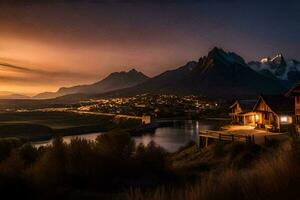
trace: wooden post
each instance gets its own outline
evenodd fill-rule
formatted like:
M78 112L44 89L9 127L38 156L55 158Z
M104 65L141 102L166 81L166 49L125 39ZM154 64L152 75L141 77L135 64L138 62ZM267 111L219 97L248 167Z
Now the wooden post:
M264 136L264 140L265 146L267 143L267 138L268 137Z
M204 144L203 146L203 140L202 136L199 135L199 147L202 148L203 148Z
M206 147L208 147L208 137L206 137L205 146Z
M201 145L200 136L198 132L196 139L196 143L199 149L200 147L201 149Z
M234 135L232 133L231 137L232 135L232 142L234 142Z
M267 136L264 136L264 139L266 145L267 143Z

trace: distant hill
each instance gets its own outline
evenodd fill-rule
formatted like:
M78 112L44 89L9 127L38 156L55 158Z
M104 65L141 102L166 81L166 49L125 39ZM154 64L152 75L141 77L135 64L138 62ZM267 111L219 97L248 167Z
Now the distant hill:
M0 99L30 99L31 97L24 95L14 93L5 91L0 91Z
M57 97L66 95L79 93L88 94L103 93L115 90L131 87L139 84L147 80L150 77L148 77L142 73L137 71L133 69L127 72L124 71L120 72L115 72L111 74L102 80L98 82L88 85L81 85L70 87L64 87L60 88L57 92L47 92L41 93L35 96L34 98L38 99L42 99L55 98Z
M284 92L286 89L277 78L258 73L249 67L241 56L231 52L226 52L219 48L214 48L209 52L207 56L200 58L198 62L194 61L190 62L183 66L171 71L167 71L136 86L129 88L106 93L105 95L116 96L132 95L149 92L160 93L187 94L193 94L204 95L208 97L223 98L232 99L242 97L253 97L262 93L267 94L276 94ZM94 98L103 96L105 94L94 95Z

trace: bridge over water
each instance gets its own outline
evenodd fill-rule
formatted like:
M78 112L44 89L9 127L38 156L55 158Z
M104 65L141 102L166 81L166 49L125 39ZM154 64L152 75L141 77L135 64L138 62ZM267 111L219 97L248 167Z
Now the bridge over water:
M73 112L81 114L97 115L106 116L112 116L116 118L134 119L141 120L143 124L150 124L151 122L151 117L149 116L139 116L125 115L121 114L105 113L97 112L81 111L74 111L70 110L70 112Z

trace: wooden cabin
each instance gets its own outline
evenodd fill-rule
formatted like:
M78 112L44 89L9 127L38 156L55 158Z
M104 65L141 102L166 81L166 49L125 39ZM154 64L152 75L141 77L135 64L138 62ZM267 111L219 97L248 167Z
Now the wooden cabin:
M300 131L300 83L297 83L295 86L290 89L286 95L288 97L290 97L294 99L294 105L295 109L294 112L295 116L294 119L294 123L296 127L298 134Z
M253 112L253 108L255 104L258 101L254 100L238 100L231 106L230 107L230 115L232 119L232 122L236 124L246 125L250 125L255 126L256 124L255 118L256 114L257 113Z
M293 124L293 118L295 110L294 102L293 98L287 97L283 95L261 95L258 100L253 110L256 114L256 121L257 127L262 128L269 129L267 130L278 132L286 132Z

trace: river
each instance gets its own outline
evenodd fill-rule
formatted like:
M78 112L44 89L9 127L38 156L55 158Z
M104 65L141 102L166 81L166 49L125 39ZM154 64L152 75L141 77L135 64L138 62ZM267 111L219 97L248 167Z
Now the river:
M207 130L216 129L221 126L224 122L219 121L205 120L182 120L174 121L173 122L173 126L157 128L154 133L146 133L141 136L133 137L137 145L142 144L147 145L152 141L165 149L169 152L173 152L184 146L192 141L196 141L198 132L202 130ZM96 140L97 136L105 133L94 133L90 134L86 134L80 135L68 136L62 137L66 143L70 143L71 139L78 137L78 138L82 138L90 140ZM37 147L41 146L50 145L52 140L36 142L32 144Z

